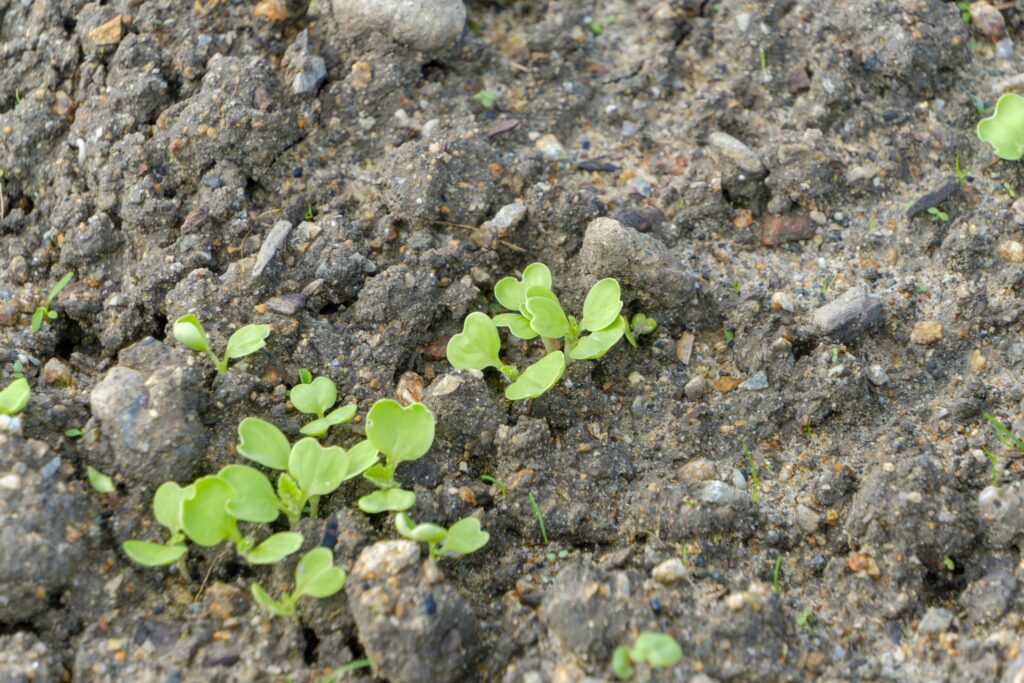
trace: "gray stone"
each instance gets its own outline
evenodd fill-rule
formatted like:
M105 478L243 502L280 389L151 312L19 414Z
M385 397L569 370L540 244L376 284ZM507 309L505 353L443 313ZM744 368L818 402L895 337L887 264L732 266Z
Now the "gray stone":
M738 386L739 389L749 391L758 391L766 389L769 387L769 382L766 373L763 371L759 371Z
M317 0L326 6L339 30L350 35L378 32L386 34L397 42L417 50L428 52L442 51L450 47L460 38L466 18L466 8L461 0Z
M44 642L28 630L20 630L8 635L0 636L0 683L55 683L62 680L64 673L59 656Z
M873 364L866 370L866 376L871 383L876 386L881 386L889 383L889 378L883 367L877 364Z
M423 396L423 403L434 412L437 422L435 437L439 443L450 447L461 455L467 449L478 452L491 446L496 429L505 422L505 413L494 393L480 375L465 371L456 371L442 376L430 384Z
M705 483L698 496L701 501L708 503L729 505L744 502L747 497L744 492L724 482L715 480Z
M866 330L877 322L881 313L881 303L879 299L859 288L851 288L833 301L818 308L811 315L816 334L823 336L829 336L846 343L851 342Z
M268 233L262 244L252 271L252 277L255 278L259 277L279 250L286 240L293 227L292 223L285 220L277 222Z
M715 131L709 135L708 140L721 159L734 165L741 170L751 174L761 174L765 172L765 168L760 158L745 144L732 136L720 131Z
M689 380L684 387L683 391L687 398L691 400L696 401L703 397L708 388L708 381L702 376L698 376Z
M606 662L613 648L623 641L629 621L629 609L632 601L628 576L620 572L612 574L588 562L570 564L556 576L541 607L540 619L548 628L554 648L563 661L581 660L592 664Z
M942 608L933 607L928 609L919 624L917 631L919 635L929 635L941 633L947 631L952 624L955 615L950 610Z
M822 517L809 507L803 504L798 504L796 512L796 522L805 533L812 533L816 531L820 525Z

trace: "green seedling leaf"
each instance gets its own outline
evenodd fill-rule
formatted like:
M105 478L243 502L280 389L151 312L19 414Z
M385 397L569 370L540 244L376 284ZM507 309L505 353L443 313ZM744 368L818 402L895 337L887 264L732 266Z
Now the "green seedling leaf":
M98 493L105 494L111 493L116 489L112 479L107 475L94 468L91 466L87 466L87 476L89 481L92 486Z
M51 289L47 297L47 306L51 305L59 294L71 281L74 277L74 272L69 272L62 277Z
M621 645L614 650L612 660L611 667L614 674L621 679L626 679L630 678L634 675L635 671L632 666L630 657L631 653L630 647L626 645Z
M348 469L359 474L364 474L370 469L378 464L378 451L368 440L364 440L352 446L347 452L347 457L349 460Z
M306 437L300 440L293 446L289 460L289 472L299 487L306 496L316 496L330 494L344 481L360 475L363 471L350 471L349 466L351 462L344 449L338 446L323 448L315 438Z
M40 307L34 311L31 322L31 329L33 333L37 333L40 330L46 315L46 308Z
M530 320L524 316L518 313L503 313L493 317L492 322L499 327L507 327L512 334L519 339L528 340L536 338L538 334L530 325Z
M565 359L562 351L554 351L527 368L517 380L506 388L505 395L509 400L522 400L536 398L542 395L558 382L565 370Z
M489 540L489 533L482 530L479 520L474 517L468 517L458 521L449 528L441 549L442 554L451 553L460 556L472 553L486 545Z
M203 353L209 352L210 348L207 336L203 327L194 314L187 314L176 320L172 329L174 337L185 346L191 350Z
M647 316L643 313L637 313L632 317L630 326L633 333L638 336L653 333L657 327L657 323L655 319Z
M77 438L83 436L84 432L78 428L70 428L64 431L64 435L69 438Z
M379 488L391 488L395 486L393 477L387 466L381 463L376 463L363 472L365 478Z
M429 523L415 524L406 513L402 512L395 516L395 527L399 534L405 538L418 542L432 544L442 541L449 534L443 527Z
M375 402L368 413L366 420L366 435L372 446L385 455L392 474L396 465L401 462L418 459L429 450L434 440L435 420L430 410L420 403L415 403L407 407L402 407L398 402L391 399L383 399Z
M302 413L317 415L322 418L327 410L333 406L337 399L337 392L335 383L327 377L318 377L310 383L297 385L289 393L289 397L294 407Z
M275 615L284 617L293 616L295 609L293 603L289 603L279 602L267 594L260 584L254 583L251 587L251 592L256 602Z
M265 340L269 335L272 328L268 325L247 325L233 332L228 341L225 355L225 359L237 359L251 354L265 347Z
M353 404L349 404L338 408L328 413L325 417L314 420L306 424L300 429L300 433L307 436L320 437L327 433L330 427L350 421L354 417L357 407Z
M594 332L608 328L615 322L619 315L623 306L619 284L614 278L605 278L596 283L590 290L585 300L583 310L583 318L580 324L583 330Z
M57 314L56 312L52 310L47 310L46 315L47 319L51 320L55 320L57 318Z
M187 551L187 547L183 545L165 545L145 541L129 540L123 543L122 547L126 555L133 561L144 566L152 567L169 565L179 560Z
M682 649L674 638L666 634L649 631L643 631L638 636L632 649L631 657L634 662L644 662L653 667L670 667L679 662L682 657Z
M278 477L277 488L279 499L288 504L289 500L293 504L292 507L296 507L306 499L293 478L288 473L283 473Z
M18 414L25 408L31 396L31 392L28 380L22 377L16 379L0 392L0 414L12 416Z
M570 351L570 356L574 359L580 360L585 359L595 359L604 356L623 336L626 330L623 317L618 316L613 323L605 329L594 332L582 338Z
M246 555L246 560L251 564L258 565L275 563L300 549L303 542L303 534L295 532L281 532L272 535L252 549Z
M531 315L530 325L533 330L543 337L555 339L565 336L569 329L569 322L559 302L552 296L541 295L541 296L532 295L525 301L525 309Z
M258 418L247 417L240 422L238 429L240 441L238 448L238 452L248 459L275 470L286 470L288 466L289 456L291 449L287 439L283 433L272 424Z
M300 383L304 384L308 384L312 382L312 375L309 370L305 368L301 368L298 372Z
M233 464L221 469L217 476L229 484L237 496L226 504L227 513L239 520L260 523L269 523L275 521L280 513L277 496L269 479L260 471L247 465Z
M194 485L182 488L175 482L169 481L163 483L156 491L153 500L153 509L155 517L160 524L175 534L183 531L182 516L184 502L195 495Z
M464 321L463 331L450 339L447 346L447 359L454 368L483 370L489 367L501 368L502 364L499 357L500 339L494 322L483 312L472 312Z
M503 278L496 283L494 293L499 303L509 310L520 310L521 312L528 295L528 290L533 287L537 287L550 290L552 285L551 271L543 264L534 262L525 269L521 280L510 277Z
M1024 154L1024 97L1011 93L1005 93L997 101L993 115L980 121L977 125L977 136L983 141L987 142L993 146L996 156L1002 159L1015 161L1021 159Z
M344 585L347 576L345 572L333 564L333 554L330 549L323 547L318 547L305 554L300 560L295 571L295 585L294 598L305 596L317 598L326 598L338 592Z
M187 536L196 544L206 547L211 547L237 535L236 522L226 510L227 503L235 498L237 494L228 483L216 476L204 476L194 482L195 496L185 500L182 507L182 526Z
M415 504L416 496L414 492L398 488L391 488L376 491L361 497L358 501L358 508L368 514L377 514L383 512L402 512L408 510Z

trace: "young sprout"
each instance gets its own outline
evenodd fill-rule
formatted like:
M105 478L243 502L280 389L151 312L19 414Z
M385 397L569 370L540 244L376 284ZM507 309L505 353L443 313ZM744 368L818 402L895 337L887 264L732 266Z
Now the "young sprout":
M782 555L777 556L773 566L772 579L773 592L779 592L779 575L781 567L782 561Z
M949 215L945 212L936 207L929 207L927 212L933 221L940 222L947 222L949 219Z
M1014 161L1020 160L1024 154L1024 97L1011 93L1005 93L997 100L993 115L980 121L977 125L977 136L983 141L992 145L996 156L1002 159Z
M91 466L87 466L87 477L91 485L98 493L105 494L112 493L115 489L113 481L110 477Z
M74 272L69 272L62 277L51 289L48 294L45 305L37 307L32 316L31 327L33 333L37 333L45 322L49 322L54 320L58 317L56 311L51 310L50 306L59 294L71 281L74 277Z
M673 637L666 634L650 631L643 631L637 637L632 646L622 645L616 648L613 653L611 668L614 674L621 679L631 678L635 673L634 665L644 665L654 668L663 668L672 667L682 659L682 650L678 643Z
M358 506L364 513L373 514L387 511L402 512L412 507L416 499L415 493L401 488L395 480L395 471L400 463L420 459L430 448L434 440L435 419L431 411L421 404L415 403L406 407L391 399L383 399L375 402L368 413L366 421L366 435L369 442L376 451L384 455L385 461L374 465L365 470L364 476L380 489L359 499Z
M796 617L795 622L799 630L810 633L816 631L810 622L813 616L813 608L806 608Z
M484 108L489 109L493 108L494 105L499 96L496 92L486 89L478 92L472 97L481 104Z
M208 355L216 366L218 373L222 374L227 371L229 361L249 355L263 348L271 330L270 325L258 325L252 324L241 327L232 334L228 341L223 359L219 359L212 351L204 328L194 315L188 314L176 320L173 326L173 335L178 341L191 350Z
M405 512L401 512L396 515L395 526L400 535L410 540L427 544L432 558L438 559L450 555L458 557L474 552L485 546L489 539L489 533L482 530L479 520L473 517L468 517L460 520L447 529L430 523L415 524Z
M289 617L294 616L298 600L304 596L316 598L325 598L335 594L343 587L347 578L346 572L335 566L332 551L324 547L318 547L306 553L297 564L295 571L295 588L291 593L285 592L280 599L275 600L265 591L259 583L254 583L250 588L255 600L274 615Z
M463 332L452 337L447 346L447 357L453 367L463 369L497 368L511 383L504 393L509 400L526 400L541 396L560 380L568 364L574 360L593 360L602 357L624 336L635 346L635 334L647 334L657 326L651 318L635 316L633 326L620 314L623 306L618 281L609 278L599 281L590 290L585 300L581 320L567 315L551 288L552 281L549 269L541 263L533 263L525 269L521 279L505 276L494 287L497 302L507 310L491 319L485 313L473 312L464 320ZM496 327L506 327L513 336L523 340L541 339L546 355L520 373L516 367L503 363L500 357L500 339Z
M182 576L188 576L184 561L184 557L187 551L185 544L185 534L181 519L182 504L186 498L194 494L194 486L182 488L176 482L165 482L157 490L153 499L153 512L158 523L169 531L168 540L163 544L146 541L134 540L125 541L122 546L125 553L129 558L139 564L152 567L169 565L178 561Z
M757 465L755 460L744 442L742 446L751 469L751 480L752 482L751 497L753 503L758 505L759 499L759 475Z
M1000 441L1006 448L1015 448L1024 453L1024 442L1000 421L996 417L986 412L981 415L995 428Z
M30 399L31 391L27 379L20 377L13 381L0 392L0 414L11 416L16 415L24 409Z
M549 544L549 539L547 534L545 521L541 510L532 491L529 494L529 499L540 529L545 546Z
M233 465L227 467L218 474L243 494L241 500L228 506L228 510L240 519L255 522L269 522L276 519L278 512L283 512L291 525L295 525L308 505L311 517L316 516L320 496L330 494L344 482L357 477L377 462L377 451L366 439L347 450L339 446L323 447L315 438L305 437L291 446L284 434L272 424L258 418L246 417L238 426L239 439L238 452L248 459L279 472L276 490L261 472L245 465Z
M982 450L990 462L993 484L994 487L998 487L998 473L999 469L998 456L997 456L986 449L982 448Z
M294 407L300 412L318 417L302 427L299 431L305 435L319 438L325 435L330 427L350 421L354 417L357 408L355 404L344 405L327 412L337 401L337 391L335 383L327 377L318 377L301 383L292 388L289 393L289 398ZM306 376L310 375L306 370ZM300 380L304 377L300 374Z

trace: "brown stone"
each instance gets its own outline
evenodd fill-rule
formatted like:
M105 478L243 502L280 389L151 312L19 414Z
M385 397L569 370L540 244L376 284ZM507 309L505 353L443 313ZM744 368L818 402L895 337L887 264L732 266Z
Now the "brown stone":
M984 0L978 0L969 4L969 11L972 27L996 42L1005 37L1006 33L1004 17L996 7Z
M424 387L424 383L422 377L418 374L412 371L407 371L401 375L396 390L396 396L402 405L407 406L421 401Z
M762 224L761 241L762 245L771 247L789 242L809 239L815 235L815 227L808 217L799 215L790 214L781 216L767 216Z
M446 348L451 335L442 335L428 343L425 348L425 354L427 358L432 361L438 361L446 359Z
M1024 244L1018 241L1012 240L1005 240L1000 243L997 249L1000 256L1008 262L1017 264L1024 263Z
M273 21L281 21L288 18L289 14L286 3L282 0L260 0L254 10L254 16L264 18Z
M70 369L63 362L56 358L51 358L45 364L43 368L42 375L44 383L51 385L58 384L62 386L70 386L72 382L72 375Z
M789 72L786 79L788 91L792 94L796 94L810 89L810 79L808 73L804 67L797 67Z
M933 320L924 320L916 323L911 333L910 339L911 343L922 345L930 345L942 339L944 330L942 324Z
M364 90L369 86L372 81L373 75L371 66L368 62L362 61L356 61L351 68L351 76L352 86L358 90Z
M741 380L727 375L723 375L716 380L713 386L714 386L715 390L721 393L728 393L732 391L741 384Z
M127 27L131 20L131 16L122 14L114 17L108 21L92 29L87 36L98 46L106 46L117 45L127 32Z

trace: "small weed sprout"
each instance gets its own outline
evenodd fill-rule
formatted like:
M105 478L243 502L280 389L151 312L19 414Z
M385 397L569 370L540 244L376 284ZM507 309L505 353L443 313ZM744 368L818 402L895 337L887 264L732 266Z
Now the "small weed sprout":
M644 665L654 668L667 668L675 665L682 659L682 650L677 641L671 635L650 631L643 631L637 637L632 646L622 645L616 648L613 653L611 667L614 674L620 679L627 679L633 677L635 673L634 665Z
M779 578L782 561L782 556L778 555L774 563L772 574L772 580L773 592L779 593Z
M1024 97L1011 93L1005 93L997 100L993 115L980 121L977 125L977 136L983 141L992 145L996 156L1001 159L1013 161L1020 160L1024 154Z
M507 497L507 490L505 485L502 481L497 479L494 477L487 474L482 474L480 480L497 488L502 497Z
M955 561L951 557L947 556L943 558L943 563L947 570L951 572L955 571L956 567Z
M227 480L241 495L239 500L228 504L228 510L241 520L252 522L272 523L282 511L291 525L295 526L308 505L310 516L316 517L319 497L332 493L344 482L359 476L377 462L377 450L365 440L346 450L339 446L324 447L314 438L306 437L291 445L285 435L274 425L258 418L246 417L238 426L239 441L238 452L249 460L279 472L276 489L262 472L245 465L229 465L218 475Z
M74 277L74 272L69 272L62 277L51 289L48 294L45 305L37 307L33 314L31 322L31 328L33 333L39 332L45 322L49 322L54 320L58 317L56 311L51 310L50 306L63 289L69 284Z
M295 570L295 587L293 591L283 593L279 599L272 598L257 582L251 586L252 595L257 602L274 615L279 616L291 617L295 615L297 602L301 597L326 598L332 596L342 589L347 578L346 572L334 565L333 551L324 547L318 547L306 553L299 561Z
M929 207L927 212L933 221L940 222L948 222L950 216L945 212L941 211L938 207Z
M960 19L964 25L970 25L971 21L970 12L970 3L965 0L961 0L956 3L960 13Z
M108 494L114 492L115 488L112 478L91 466L87 466L87 477L94 490L101 494Z
M177 319L173 326L173 335L178 341L191 350L208 355L215 365L219 374L227 372L229 361L247 356L263 348L271 330L271 326L251 324L241 327L232 334L228 341L223 359L219 359L212 351L205 330L194 314L187 314Z
M965 187L967 182L971 180L970 171L971 173L971 166L961 167L960 156L955 156L954 168L955 174L962 188Z
M1024 442L1018 437L998 419L987 412L982 414L985 419L995 428L998 438L1003 445L1008 448L1015 448L1024 453Z
M998 478L999 464L997 456L986 449L982 448L983 452L989 460L991 469L993 485L994 487L998 487Z
M751 469L751 483L752 487L751 492L751 496L752 502L756 505L759 501L759 474L757 464L745 442L742 446Z
M809 633L814 633L815 629L810 623L813 616L813 608L806 608L796 617L795 622L799 630Z
M472 97L485 108L490 110L494 105L499 96L497 92L485 89L478 92Z
M467 517L460 520L447 529L437 525L428 523L415 524L405 512L399 512L395 518L395 526L400 535L410 540L427 544L431 558L439 559L449 555L458 557L472 553L486 545L489 539L489 533L482 530L479 520L473 517Z
M582 320L567 316L552 289L551 273L545 265L536 262L525 269L521 279L506 276L496 283L494 293L498 303L507 310L491 318L482 312L473 312L465 319L462 332L452 337L447 345L447 358L453 367L461 369L498 369L511 383L504 392L508 400L525 400L540 397L560 380L568 364L574 360L593 360L603 357L623 336L636 347L635 335L650 333L656 325L651 318L634 316L635 327L621 313L623 306L618 282L610 278L603 279L594 285L585 298ZM520 373L519 368L503 363L500 357L501 343L497 327L506 327L513 337L523 340L541 339L546 355Z
M348 422L354 417L357 407L353 403L330 410L337 400L337 391L335 383L327 377L308 378L310 381L301 381L305 378L300 372L301 383L290 389L289 398L293 406L302 413L316 416L316 418L302 427L299 431L304 435L320 438L325 435L330 427ZM309 374L307 370L305 377Z
M415 493L401 488L395 479L395 471L400 463L420 459L430 448L434 440L435 424L433 413L422 404L416 403L406 407L391 399L383 399L375 402L367 414L366 425L367 440L373 450L375 463L363 472L364 477L376 486L378 490L361 497L358 502L359 507L364 513L373 514L387 511L402 512L412 507L416 499ZM384 455L384 463L376 462L378 452Z
M28 381L23 377L19 377L13 381L0 392L0 414L11 416L19 414L29 402L31 395L31 391Z
M546 530L546 526L543 514L532 491L529 494L529 499L540 529L545 546L549 544L549 538Z

